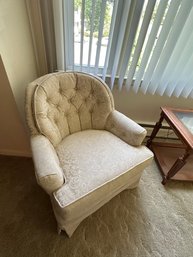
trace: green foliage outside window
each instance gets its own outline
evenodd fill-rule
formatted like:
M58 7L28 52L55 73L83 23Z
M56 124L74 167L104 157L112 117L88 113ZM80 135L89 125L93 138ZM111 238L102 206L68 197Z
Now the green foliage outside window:
M93 1L91 0L85 0L85 36L89 36L90 32L91 23L92 17L92 7ZM107 0L106 5L105 17L104 21L103 34L104 37L108 36L110 27L111 17L111 12L112 8L111 8L113 1L114 0ZM97 37L98 35L99 26L100 16L101 10L102 0L96 0L95 5L95 12L93 28L94 36ZM74 0L74 7L76 11L79 10L81 10L82 6L82 0Z

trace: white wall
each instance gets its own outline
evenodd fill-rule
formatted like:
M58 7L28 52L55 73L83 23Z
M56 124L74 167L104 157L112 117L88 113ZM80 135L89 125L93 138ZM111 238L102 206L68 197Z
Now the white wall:
M0 154L10 155L14 155L29 156L30 154L30 150L28 139L23 125L21 121L14 97L8 79L2 60L0 55L0 124L1 122L0 129Z
M1 124L0 129L1 138L0 141L0 153L19 155L30 155L30 150L25 123L25 114L24 110L25 92L26 85L37 77L35 60L29 24L26 8L25 0L0 0L0 54L2 58L3 64L1 63L0 75L5 79L0 81L1 85L1 89L0 100L1 104L0 119ZM17 112L17 107L19 111L19 115ZM4 63L5 71L3 65Z
M184 108L193 109L193 99L188 99L172 97L170 98L166 96L152 95L148 94L144 95L143 93L139 92L136 94L132 90L128 91L125 88L121 91L114 89L113 92L115 102L115 106L118 110L126 115L131 118L140 123L154 124L159 118L160 114L160 106L167 106L180 108Z
M35 60L28 18L26 9L25 0L0 0L0 52L9 80L12 89L16 100L17 105L23 121L24 121L24 102L25 88L28 83L33 80L37 77Z

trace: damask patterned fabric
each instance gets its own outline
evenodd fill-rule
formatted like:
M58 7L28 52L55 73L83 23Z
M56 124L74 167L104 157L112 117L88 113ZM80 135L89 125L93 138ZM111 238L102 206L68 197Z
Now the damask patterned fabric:
M53 146L47 138L42 135L36 135L31 138L31 145L34 161L36 176L38 184L43 187L45 191L49 194L55 191L63 185L64 181L64 176L62 168L60 167L60 163L56 152Z
M33 104L34 110L34 116L39 132L47 137L52 143L55 146L60 143L63 138L70 134L87 129L104 129L106 122L106 120L113 108L113 104L112 97L108 88L99 80L90 76L82 74L67 73L64 77L62 74L56 74L36 87L34 94L34 100Z
M144 128L140 126L135 122L127 117L121 113L115 110L111 112L111 113L108 117L105 128L109 131L117 136L127 143L134 146L140 146L143 141L147 133L147 132Z
M67 137L58 145L56 149L65 177L65 184L54 194L59 201L61 208L71 204L76 201L100 187L108 183L127 172L137 165L152 158L152 152L144 146L136 147L129 145L111 133L103 130L88 130L75 133Z
M88 216L97 210L102 206L109 201L115 196L124 190L131 189L135 188L138 184L143 170L152 162L152 157L134 167L130 170L115 178L99 187L82 197L70 204L64 207L61 206L60 200L59 196L54 193L51 197L53 208L57 221L59 227L66 232L70 238L80 223Z
M26 94L26 117L31 133L31 144L36 173L37 182L50 196L59 230L65 230L69 237L71 236L81 221L99 208L123 190L137 186L143 169L149 165L152 159L153 155L146 147L140 146L146 134L146 130L141 127L136 123L114 109L114 103L112 95L107 85L100 79L90 75L82 73L64 72L60 72L46 75L34 81L27 87Z

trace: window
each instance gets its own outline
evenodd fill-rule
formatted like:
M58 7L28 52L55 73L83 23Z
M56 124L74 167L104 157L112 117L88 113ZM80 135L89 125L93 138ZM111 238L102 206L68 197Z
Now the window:
M193 20L193 1L181 0L76 0L72 1L68 0L61 0L59 7L54 0L56 38L58 59L61 69L81 71L92 73L101 77L105 80L108 76L110 79L110 87L113 88L115 80L117 77L119 90L124 86L128 89L132 88L137 93L139 89L145 93L153 93L181 96L187 97L193 95L192 88L193 76L190 70L193 60L191 45L193 34L191 27Z
M98 68L104 68L108 42L109 40L109 36L111 20L113 8L113 1L106 1L104 10L103 17L100 16L101 12L102 5L102 1L100 0L93 1L89 0L85 1L84 22L84 31L82 34L82 28L81 24L82 24L81 20L83 17L81 10L82 10L82 1L76 0L74 2L75 5L74 10L74 64L77 69L81 68L81 62L83 67L87 72L90 68L94 69L96 61L97 45L99 44L101 45L99 51L100 51L98 61ZM83 53L82 56L82 60L80 60L81 54L80 55L81 49L81 41L82 43L82 49ZM99 31L101 35L99 39ZM99 29L101 25L101 30Z

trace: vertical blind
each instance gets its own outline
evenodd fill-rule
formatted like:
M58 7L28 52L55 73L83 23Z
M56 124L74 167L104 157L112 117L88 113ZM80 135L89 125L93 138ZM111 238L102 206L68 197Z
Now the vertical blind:
M71 70L88 72L100 76L104 81L107 77L110 78L110 86L112 90L116 81L120 91L124 85L127 89L132 88L136 93L140 90L145 94L147 93L173 96L193 97L193 31L192 27L193 21L193 1L187 0L73 0L53 0L56 44L58 69L65 70Z

